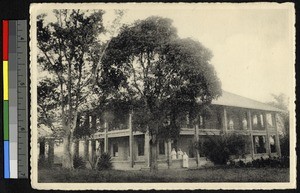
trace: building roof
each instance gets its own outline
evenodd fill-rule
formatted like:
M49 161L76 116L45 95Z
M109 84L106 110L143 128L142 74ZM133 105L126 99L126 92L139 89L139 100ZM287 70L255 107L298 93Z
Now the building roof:
M251 99L235 94L228 92L223 90L222 95L217 99L212 101L213 106L214 105L218 105L235 107L239 107L244 108L261 110L268 111L284 112L284 110L280 109L277 108L267 104Z

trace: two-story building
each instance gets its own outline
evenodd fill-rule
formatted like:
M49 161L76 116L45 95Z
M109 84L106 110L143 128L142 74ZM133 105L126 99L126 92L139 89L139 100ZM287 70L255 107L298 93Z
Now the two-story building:
M194 144L200 139L204 139L209 135L219 135L225 133L233 133L248 136L248 142L246 145L246 159L254 159L269 156L281 156L279 137L278 119L278 114L281 110L269 105L247 98L224 91L222 96L212 102L210 116L200 117L199 125L190 125L188 118L182 124L179 139L167 142L162 140L158 142L158 168L176 168L181 167L182 160L176 160L168 159L170 152L174 147L177 152L180 149L188 154L190 167L198 167L208 163L207 159L197 151ZM90 147L91 145L90 154L94 155L108 152L112 157L113 165L115 169L138 169L149 167L149 136L147 132L145 133L133 130L132 119L133 114L128 114L128 121L120 126L121 130L117 128L111 129L108 124L104 129L94 134L91 140Z

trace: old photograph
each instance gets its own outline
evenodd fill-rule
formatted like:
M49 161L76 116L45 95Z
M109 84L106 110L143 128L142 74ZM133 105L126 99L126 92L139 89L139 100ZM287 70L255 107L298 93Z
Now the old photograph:
M42 3L30 5L31 141L31 179L33 188L71 190L94 189L102 190L153 189L281 189L296 187L296 156L295 149L296 139L295 116L295 11L292 3L132 3L104 3L52 4Z

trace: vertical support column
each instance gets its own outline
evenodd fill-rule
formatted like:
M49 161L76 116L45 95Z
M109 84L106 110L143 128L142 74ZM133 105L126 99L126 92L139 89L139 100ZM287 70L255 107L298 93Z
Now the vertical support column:
M96 152L95 153L95 154L97 158L100 154L100 139L95 139Z
M108 132L107 123L105 122L104 137L104 152L107 153L108 153Z
M45 139L43 136L40 140L39 145L39 159L40 159L44 160L45 156Z
M228 124L226 123L228 123L227 118L227 112L225 107L224 106L223 113L223 129L224 133L227 133L228 128Z
M92 163L94 163L96 156L96 141L97 140L93 139L91 141L91 159Z
M53 165L54 161L54 138L49 138L48 141L49 148L48 151L48 161L51 166Z
M84 141L84 153L83 157L84 161L88 161L89 159L89 137L87 136L85 136ZM84 116L84 127L88 127L85 129L89 130L90 128L90 114L88 111Z
M130 112L129 115L129 150L130 154L129 152L130 156L129 154L130 167L133 167L134 163L133 148L133 142L134 138L132 129L132 112Z
M195 139L196 143L200 144L199 143L199 126L197 123L195 126ZM196 155L197 167L201 166L200 165L200 157L198 148L196 148Z
M145 136L144 151L145 163L146 167L150 167L150 146L149 142L150 140L149 135L149 131L147 130L146 134L145 132Z
M277 115L278 117L277 113L275 113L273 114L274 118L274 124L276 131L275 138L276 144L276 148L278 156L281 157L281 150L280 143L279 134L277 120Z
M254 158L254 147L253 136L252 121L251 116L251 112L249 109L247 112L248 119L247 124L248 122L248 128L250 132L250 136L251 148L251 156L253 160Z
M166 144L167 146L167 154L168 166L169 168L172 164L171 153L171 141L172 140L168 139Z
M263 114L263 122L266 132L266 142L267 146L266 151L270 158L271 156L270 142L269 138L270 136L269 131L269 127L267 123L267 117L266 119L267 115L267 114L265 111Z

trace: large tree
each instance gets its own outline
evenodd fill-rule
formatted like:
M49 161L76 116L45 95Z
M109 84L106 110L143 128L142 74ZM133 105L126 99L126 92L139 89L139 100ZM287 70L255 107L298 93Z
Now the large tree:
M176 28L172 27L172 20L159 17L150 17L144 20L136 21L133 25L123 27L118 36L112 39L103 59L103 65L110 66L109 70L103 72L108 74L113 71L117 75L119 94L125 99L131 101L133 107L135 105L134 117L138 117L134 128L149 132L150 138L150 166L151 170L157 169L157 144L159 139L169 140L179 136L180 129L178 122L181 113L188 113L191 120L195 119L200 110L221 94L221 84L210 61L212 55L210 51L197 41L190 39L182 39L178 37Z
M88 108L87 102L88 97L92 95L89 91L93 91L91 82L95 82L91 78L91 74L96 74L98 63L92 62L92 54L95 47L99 46L98 39L99 34L103 33L104 29L102 21L103 11L59 10L54 10L55 21L51 22L45 20L45 15L38 16L37 27L37 36L39 52L38 55L38 61L41 73L48 74L44 76L50 78L53 83L53 93L59 93L59 100L57 100L57 109L59 110L60 124L62 128L61 136L63 137L64 146L63 167L68 168L73 168L73 163L71 152L71 143L73 139L73 135L76 125L78 113ZM53 94L47 96L53 98Z

